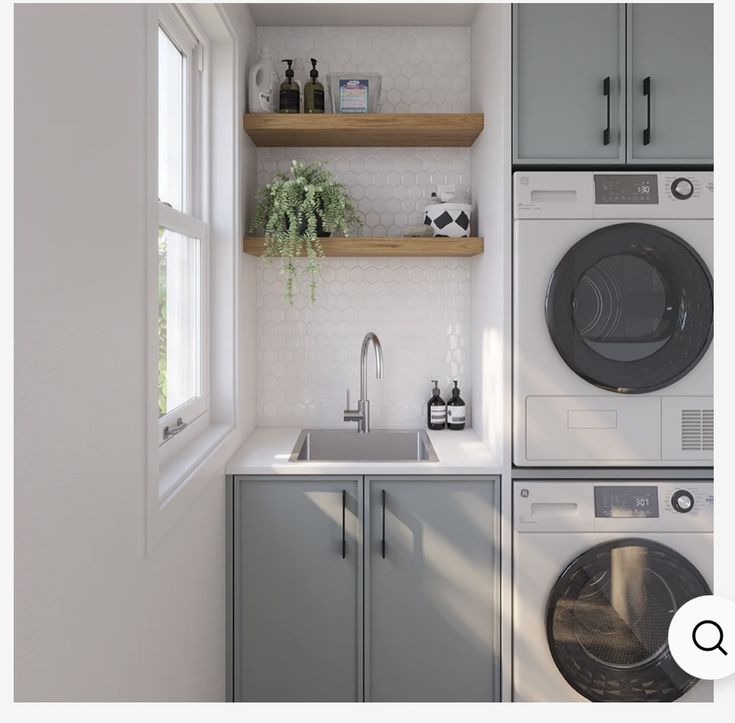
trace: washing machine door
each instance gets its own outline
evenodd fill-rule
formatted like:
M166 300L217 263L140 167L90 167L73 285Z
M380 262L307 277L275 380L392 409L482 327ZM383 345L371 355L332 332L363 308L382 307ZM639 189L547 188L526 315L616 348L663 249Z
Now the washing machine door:
M646 393L668 386L688 373L704 355L712 339L713 323L713 294L712 277L703 260L689 244L672 232L650 224L622 223L595 230L575 244L560 261L549 282L546 298L546 321L553 341L562 358L576 374L598 387L620 393Z
M601 544L585 552L570 564L553 587L547 606L547 636L552 656L559 670L571 686L590 701L671 701L680 697L699 680L677 667L670 653L667 640L669 623L679 607L694 597L711 594L707 583L695 567L679 553L653 540L630 538Z

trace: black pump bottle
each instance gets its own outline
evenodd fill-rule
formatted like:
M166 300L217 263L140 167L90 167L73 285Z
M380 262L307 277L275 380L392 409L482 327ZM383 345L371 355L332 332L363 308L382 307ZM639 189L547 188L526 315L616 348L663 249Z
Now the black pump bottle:
M451 430L462 430L465 428L466 416L466 410L465 403L460 396L460 390L457 385L458 383L455 379L454 387L451 391L452 395L452 399L447 402L447 427Z
M427 405L427 428L433 430L440 430L444 429L446 420L446 406L444 401L440 396L440 391L438 387L438 380L432 380L434 384L433 395Z

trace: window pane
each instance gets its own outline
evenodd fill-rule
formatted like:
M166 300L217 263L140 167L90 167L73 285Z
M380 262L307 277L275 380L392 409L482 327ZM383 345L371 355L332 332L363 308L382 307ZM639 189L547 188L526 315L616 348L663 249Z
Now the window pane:
M159 417L201 395L201 241L164 228L159 228L159 316L158 321Z
M168 203L174 208L183 211L184 187L184 56L160 27L158 37L159 73L158 105L159 115L159 200Z

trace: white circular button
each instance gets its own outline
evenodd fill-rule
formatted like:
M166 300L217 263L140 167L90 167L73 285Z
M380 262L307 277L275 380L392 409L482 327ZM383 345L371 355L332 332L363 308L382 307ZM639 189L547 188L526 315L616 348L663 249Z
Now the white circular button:
M709 680L719 679L735 673L735 602L718 596L711 595L693 598L678 610L671 621L668 634L669 647L676 663L686 672L698 678Z

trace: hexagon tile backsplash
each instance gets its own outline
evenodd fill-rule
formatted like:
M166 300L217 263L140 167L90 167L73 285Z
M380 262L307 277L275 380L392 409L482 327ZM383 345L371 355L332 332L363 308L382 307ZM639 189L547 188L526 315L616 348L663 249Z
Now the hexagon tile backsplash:
M412 112L470 112L470 27L260 27L257 36L258 48L270 47L281 82L284 78L285 64L277 62L284 58L298 59L302 65L296 67L296 78L304 82L308 81L309 58L316 57L321 81L325 84L327 113L332 110L327 84L327 73L373 72L382 74L382 85L378 111L391 113Z
M292 308L284 298L279 263L259 258L257 269L257 365L258 375L257 422L259 426L349 427L341 415L345 407L345 388L350 387L353 406L359 395L359 352L364 333L374 331L382 342L385 366L383 380L375 379L374 354L370 349L368 372L368 398L371 402L371 420L374 427L425 427L426 403L431 395L431 379L439 379L443 396L448 396L452 379L457 379L466 403L470 397L471 268L469 259L434 258L422 259L352 258L324 258L316 304L307 302L307 284L303 282Z
M425 148L417 149L395 148L293 148L259 148L257 155L257 186L259 190L271 181L276 171L288 172L292 159L310 162L322 160L341 182L346 185L364 223L359 232L361 236L399 236L407 224L419 224L423 222L423 210L438 184L470 183L470 166L471 148Z

